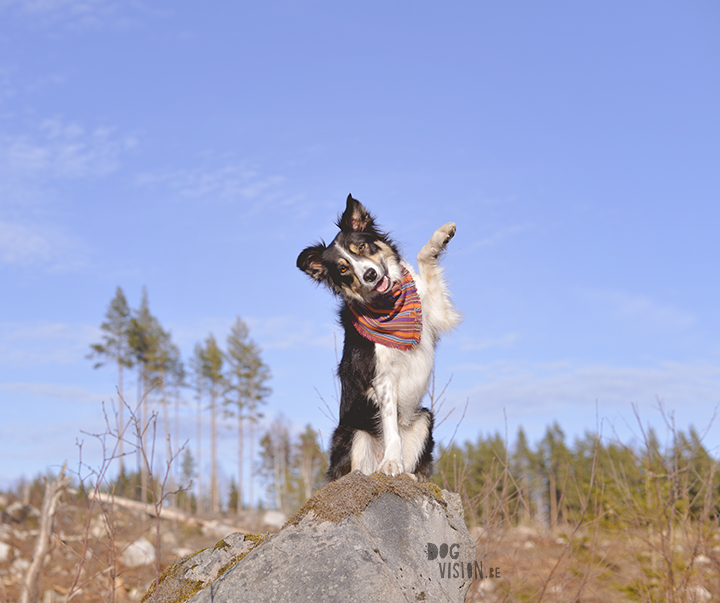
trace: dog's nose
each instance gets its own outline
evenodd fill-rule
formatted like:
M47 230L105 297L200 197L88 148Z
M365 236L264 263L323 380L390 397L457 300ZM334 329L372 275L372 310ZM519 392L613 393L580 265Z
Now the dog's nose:
M365 281L369 283L375 281L377 278L377 273L375 269L374 268L370 268L365 272L363 277Z

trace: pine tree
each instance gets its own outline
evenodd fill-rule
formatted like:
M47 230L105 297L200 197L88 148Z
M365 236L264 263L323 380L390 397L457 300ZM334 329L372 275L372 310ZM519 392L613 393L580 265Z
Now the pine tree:
M191 510L192 502L192 496L191 492L192 482L196 475L195 460L189 448L185 448L181 462L180 488L182 489L178 496L180 506L187 512Z
M196 354L199 365L199 375L210 398L211 424L211 509L212 513L218 513L220 509L217 469L217 401L223 390L224 380L223 371L223 354L217 344L214 335L210 334L206 340L205 346L196 347Z
M299 487L301 498L298 502L301 503L311 498L313 490L319 487L326 469L325 457L319 445L317 433L309 423L304 432L300 434L298 441L295 447L295 456L293 464L298 469Z
M290 508L290 495L292 478L291 451L291 445L288 426L285 420L281 418L276 418L260 441L261 450L260 455L260 471L266 480L268 494L272 497L276 509L288 515Z
M194 350L194 354L190 361L191 369L193 373L193 377L197 410L196 424L197 436L196 434L197 446L197 476L198 480L197 487L197 494L196 498L199 512L202 513L204 509L203 500L203 492L202 465L201 461L202 457L202 400L204 391L203 360L204 351L202 344L196 343Z
M533 478L535 462L534 456L530 448L524 429L520 425L517 435L512 457L512 468L517 480L520 491L519 507L522 520L532 519L532 505L534 488L533 487Z
M167 386L172 384L179 385L182 381L184 372L180 358L179 348L173 343L170 332L163 329L158 322L154 321L156 344L148 364L148 368L152 385L159 389L163 415L163 422L165 434L167 461L171 461L173 457L170 432L170 427L167 404ZM174 481L171 473L170 478L170 490L174 490Z
M243 320L238 316L227 339L227 358L229 366L228 375L228 396L225 401L226 406L235 406L231 414L236 414L238 421L238 497L236 510L239 513L242 506L243 490L244 420L249 419L251 433L250 438L251 449L250 458L252 467L253 455L254 425L260 415L256 409L272 391L267 385L270 375L268 367L263 363L259 346L250 338L249 329ZM251 473L250 501L252 505L252 471Z
M105 316L106 320L101 324L102 342L91 345L92 352L86 358L99 358L94 367L96 369L110 362L116 363L118 372L118 393L119 397L118 410L118 458L120 479L118 481L120 488L119 494L121 494L124 480L123 451L123 433L124 429L123 414L124 399L123 394L123 368L132 368L133 360L128 340L130 321L130 311L123 289L119 285L116 290L116 295L111 301Z
M556 420L552 426L547 427L546 432L539 449L541 470L548 481L548 494L550 518L550 527L555 528L557 524L558 514L562 513L564 522L567 522L567 509L565 497L565 490L569 485L568 481L569 475L568 467L569 463L569 452L565 444L565 434Z
M162 330L157 319L150 313L147 288L143 287L140 307L134 312L129 324L128 335L128 342L138 368L138 403L141 407L142 434L148 422L148 392L154 384L152 378L159 354L160 341L162 334ZM145 500L147 496L147 470L144 463L140 462L141 488L141 500ZM144 440L138 443L141 451L147 451L147 444Z

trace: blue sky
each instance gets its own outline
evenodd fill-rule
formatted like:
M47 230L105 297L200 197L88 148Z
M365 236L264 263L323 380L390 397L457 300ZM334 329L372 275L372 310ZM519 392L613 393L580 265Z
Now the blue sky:
M459 408L436 435L447 443L464 404L469 401L459 440L507 429L511 440L521 424L534 443L556 419L571 439L597 427L628 442L639 434L631 405L637 405L643 422L663 428L659 399L681 429L708 427L720 400L719 240L720 208L720 8L714 2L544 2L225 2L78 0L0 0L0 409L0 486L78 458L75 439L102 428L101 401L114 398L115 372L95 369L85 357L118 285L135 307L146 284L152 309L188 358L194 345L212 332L223 342L237 315L246 320L274 375L267 416L283 415L298 431L309 421L327 439L333 427L319 396L333 407L335 348L343 339L334 321L335 301L294 267L298 252L318 238L333 239L335 218L349 192L365 203L411 259L437 226L452 220L459 226L444 263L465 322L439 345L437 381L451 380L446 406ZM718 454L720 427L715 422L704 443ZM235 459L229 428L220 447L223 458ZM183 416L183 437L194 435L190 405ZM89 442L85 460L98 461Z

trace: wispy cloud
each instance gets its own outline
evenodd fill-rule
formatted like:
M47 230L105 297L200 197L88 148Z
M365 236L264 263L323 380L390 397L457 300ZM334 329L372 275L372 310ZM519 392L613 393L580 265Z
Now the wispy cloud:
M93 178L106 176L119 168L121 155L136 146L137 140L131 136L121 136L111 127L99 127L88 129L76 123L53 119L44 121L38 125L32 133L23 135L0 135L0 171L10 174L15 178L31 178L35 180Z
M692 326L697 322L695 316L672 305L658 301L646 296L633 294L623 291L613 290L615 291L585 291L582 296L592 302L601 304L612 317L618 320L641 324L660 326L664 329L670 328L677 329L682 329Z
M515 332L510 332L496 338L487 338L477 341L467 341L462 344L462 349L467 351L472 350L483 350L496 347L507 348L512 347L519 338L519 334Z
M250 330L252 339L264 350L280 350L296 347L304 349L321 347L327 349L332 349L337 345L342 345L342 336L334 337L337 326L331 322L320 324L289 315L287 316L270 316L261 318L249 316L243 317ZM210 332L214 335L222 348L230 331L235 319L204 319L199 324L171 326L171 331L176 341L183 347L190 349L198 342L203 342Z
M87 266L88 253L83 244L65 233L62 229L51 225L27 224L4 220L0 220L0 265L23 267L40 266L52 272L61 273L82 269Z
M533 225L528 223L522 223L502 228L489 235L482 238L472 243L469 247L469 249L473 249L479 247L496 245L497 244L520 233L527 231L533 228Z
M304 349L318 347L329 349L342 345L342 336L337 333L337 325L331 323L317 324L309 320L304 320L294 316L276 316L259 319L248 318L249 325L265 349L286 349L295 347Z
M556 365L511 365L506 363L498 370L485 370L480 373L479 368L493 369L498 367L455 367L479 373L479 380L475 386L454 393L461 400L469 399L471 403L467 418L472 424L494 425L497 429L503 424L505 412L511 423L537 431L557 419L562 423L576 422L580 417L588 428L594 428L595 406L597 402L600 420L609 420L614 423L633 418L631 404L638 404L643 415L650 413L661 399L668 410L676 409L683 424L693 423L699 428L708 427L714 408L720 401L720 367L711 363L689 363L663 362L654 366L636 367L622 367L603 365L575 365L571 363L560 363Z
M143 3L136 0L130 0L123 2L116 0L0 0L0 10L39 24L52 26L63 25L74 28L96 28L110 25L115 26L123 26L132 22L127 9L136 9L144 7Z
M83 387L71 385L64 385L49 383L21 382L12 382L8 383L0 384L0 390L4 395L5 398L12 397L17 399L24 398L30 398L48 400L59 400L72 402L95 403L108 399L107 392L96 392Z
M0 324L0 367L5 368L65 364L71 364L83 359L90 349L90 344L99 339L98 327L84 324L54 323L21 323L5 322Z
M284 181L283 176L273 175L265 175L241 162L232 162L220 166L200 167L187 170L178 170L169 172L147 173L138 177L136 183L141 186L165 186L182 196L194 198L212 197L216 199L229 200L238 199L253 200L266 199L270 196L277 196L280 186Z

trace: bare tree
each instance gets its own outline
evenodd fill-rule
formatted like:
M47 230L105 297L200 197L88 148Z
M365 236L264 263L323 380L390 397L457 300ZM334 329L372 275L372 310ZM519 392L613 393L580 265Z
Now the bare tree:
M65 475L66 463L62 468L60 474L51 482L48 478L46 481L40 521L40 527L34 549L33 558L22 585L19 598L19 603L34 603L39 601L39 592L38 582L46 559L51 549L51 541L55 514L60 497L68 486L70 478Z

